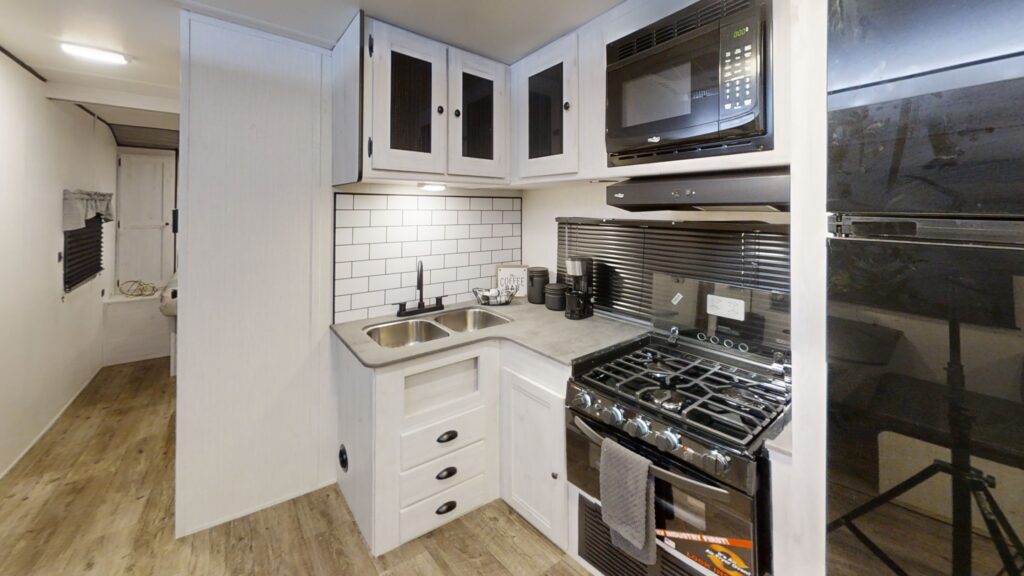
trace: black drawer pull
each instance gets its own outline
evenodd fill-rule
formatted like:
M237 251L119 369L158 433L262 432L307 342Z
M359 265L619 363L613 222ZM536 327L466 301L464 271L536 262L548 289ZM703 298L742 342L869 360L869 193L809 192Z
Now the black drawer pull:
M455 430L449 430L438 437L436 441L439 443L446 443L450 442L454 440L458 437L458 432Z
M438 515L443 515L448 513L454 510L457 506L456 501L448 501L436 509L435 513Z
M457 468L453 466L444 469L439 472L436 476L436 480L444 480L449 478L457 474Z

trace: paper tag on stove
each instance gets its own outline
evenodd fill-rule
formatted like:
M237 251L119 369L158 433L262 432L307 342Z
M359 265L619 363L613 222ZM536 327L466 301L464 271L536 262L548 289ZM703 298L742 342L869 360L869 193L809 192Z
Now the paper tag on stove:
M679 302L683 299L683 295L681 293L677 292L671 300L672 305L678 305Z
M745 301L740 299L730 298L714 295L708 295L706 310L708 314L740 321L744 321L745 317Z

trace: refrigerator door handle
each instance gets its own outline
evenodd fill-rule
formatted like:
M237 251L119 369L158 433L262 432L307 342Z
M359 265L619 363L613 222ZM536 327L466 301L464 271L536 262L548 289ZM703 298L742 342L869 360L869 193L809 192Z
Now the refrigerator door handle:
M843 214L834 214L829 216L829 230L835 237L921 240L1024 246L1024 221L1016 220L991 220L936 218L902 217L897 215L885 216L866 216Z

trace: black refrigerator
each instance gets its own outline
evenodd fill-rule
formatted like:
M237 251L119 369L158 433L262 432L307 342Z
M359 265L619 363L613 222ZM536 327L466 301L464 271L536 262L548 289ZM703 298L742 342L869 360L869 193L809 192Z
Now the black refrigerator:
M1024 4L1021 0L830 0L829 42L828 241L828 575L1019 575L1024 570L1024 260Z

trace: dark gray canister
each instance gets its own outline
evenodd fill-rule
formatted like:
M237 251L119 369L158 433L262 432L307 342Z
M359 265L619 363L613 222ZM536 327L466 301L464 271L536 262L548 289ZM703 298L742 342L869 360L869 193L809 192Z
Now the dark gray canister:
M561 311L565 310L566 304L566 292L568 288L567 284L557 283L546 284L545 291L545 304L548 309L556 311Z
M547 268L541 267L531 267L527 269L527 294L529 302L535 304L543 304L545 301L545 296L544 287L548 284L549 278L549 273Z

